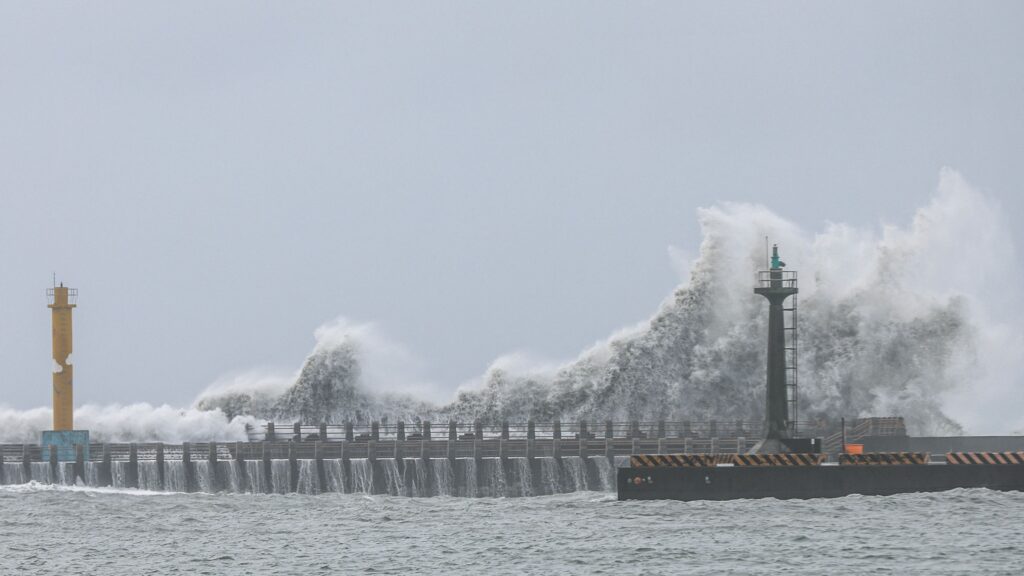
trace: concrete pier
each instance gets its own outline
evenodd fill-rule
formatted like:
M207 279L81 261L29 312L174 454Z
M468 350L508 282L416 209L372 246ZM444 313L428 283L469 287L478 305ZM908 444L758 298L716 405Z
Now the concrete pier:
M5 462L7 475L18 481L40 474L39 462L48 464L47 477L61 482L158 490L205 491L248 491L317 493L329 489L379 494L484 496L493 495L532 495L579 489L608 489L608 476L618 457L655 451L682 452L686 438L625 438L626 425L616 429L617 437L595 439L586 423L565 425L511 424L504 421L489 428L478 423L448 425L448 434L427 436L432 432L429 422L415 425L378 425L378 440L373 440L369 429L328 425L300 426L297 442L295 425L280 426L263 441L249 442L93 444L91 452L83 445L76 449L74 462L54 473L49 449L34 444L0 445L0 461ZM707 450L713 446L709 438L690 439L690 449ZM730 451L745 448L732 441L717 447ZM364 440L344 441L345 434L350 431ZM11 462L19 464L19 472L12 472ZM644 428L651 437L657 427ZM0 482L10 482L0 471ZM279 432L283 428L289 431L286 438ZM325 426L328 440L321 440Z

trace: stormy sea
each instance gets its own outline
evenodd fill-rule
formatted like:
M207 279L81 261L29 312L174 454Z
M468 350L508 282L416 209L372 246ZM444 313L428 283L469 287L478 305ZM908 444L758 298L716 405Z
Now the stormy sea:
M0 538L5 543L0 565L2 574L267 574L296 575L368 573L377 574L863 574L1021 574L1024 570L1019 517L1024 513L1024 493L957 490L943 493L792 501L750 500L723 502L616 502L613 493L593 491L518 499L415 498L355 495L298 495L175 494L30 484L0 487Z
M832 423L840 417L902 416L911 435L1018 433L1024 428L1024 410L1014 387L1024 366L1019 280L1006 222L997 205L947 169L932 200L906 225L863 228L834 222L809 233L762 206L726 203L698 211L704 238L692 258L673 251L682 281L649 318L585 349L574 359L539 363L518 352L496 359L483 374L441 399L420 394L421 381L394 377L405 353L378 325L336 319L316 329L314 349L293 373L235 372L205 387L191 406L81 405L74 416L96 442L242 442L269 421L342 424L510 421L763 421L766 316L763 302L751 293L756 271L763 268L767 236L800 274L800 420ZM1020 523L1024 494L980 489L883 497L850 496L833 500L697 502L617 502L614 490L615 458L543 458L536 471L521 457L480 470L473 461L326 461L324 471L303 460L292 473L287 460L273 461L270 475L245 469L260 462L195 461L197 490L186 490L181 462L168 461L158 475L153 461L139 462L135 488L127 488L121 463L113 462L104 483L92 461L77 481L65 466L5 460L0 471L0 574L303 574L373 573L596 574L820 574L824 573L1017 574L1024 572ZM34 443L51 418L49 408L22 410L0 406L0 444Z

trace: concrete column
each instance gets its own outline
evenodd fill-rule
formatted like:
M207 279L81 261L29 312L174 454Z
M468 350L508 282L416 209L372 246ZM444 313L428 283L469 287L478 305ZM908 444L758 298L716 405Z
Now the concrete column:
M210 488L212 492L218 492L221 488L221 480L217 473L217 464L218 460L217 455L217 446L215 442L210 442L208 445L208 463L210 483ZM227 484L226 480L223 484Z
M498 440L498 452L499 458L503 461L507 460L506 447L505 442L507 441L503 438Z
M326 471L324 465L321 447L322 446L321 442L314 442L313 451L314 449L314 458L319 492L324 492L328 488Z
M588 451L588 440L585 435L586 434L581 434L579 441L579 455L581 459L585 462L587 457ZM585 426L585 423L580 423L584 426Z
M746 448L745 446L746 442L745 437L737 437L736 446L736 454L742 454L746 452Z
M611 438L606 438L604 444L605 457L610 461L614 462L614 448L613 443Z
M527 439L533 441L536 437L535 426L535 422L532 420L528 420L527 425Z
M713 438L717 437L717 428L718 428L716 419L709 422L709 437Z
M431 423L428 421L424 421L422 424L422 435L424 439L429 441L431 438Z
M419 458L425 461L429 459L428 442L426 439L420 441L420 453Z
M110 448L109 444L105 443L102 446L102 458L98 476L99 486L112 486L112 464Z
M53 483L55 484L59 483L59 472L58 453L57 446L53 445L49 445L49 459L50 475Z
M509 422L506 420L501 423L501 439L505 440L509 440L510 438Z
M666 454L665 445L665 441L663 437L660 437L657 442L658 442L658 446L657 451L658 454Z
M158 482L158 489L162 491L166 489L165 478L165 468L164 443L157 443L156 448L156 463Z
M640 454L639 439L635 437L632 440L631 456L632 455Z
M587 437L588 433L588 426L586 420L581 420L579 423L579 435L581 439Z
M553 456L556 460L561 458L561 441L559 437L555 437L552 441Z
M268 422L266 426L266 430L265 439L267 441L272 441L276 440L275 427L273 422Z
M321 441L328 441L327 423L321 423L319 427L319 436Z
M85 471L85 461L84 457L85 451L85 446L81 444L75 444L75 451L76 457L74 467L74 473L75 483L80 479L83 484L87 483Z
M481 459L480 444L480 440L474 438L473 443L473 458L477 460Z
M371 437L373 441L380 441L380 423L374 420L371 424Z
M347 493L351 493L352 489L351 474L351 454L346 443L341 443L339 457L341 461L342 474L343 478L343 490L347 490Z
M449 460L455 460L455 454L454 447L455 449L454 441L450 437L446 445L446 455Z
M289 477L289 492L294 493L298 492L299 468L297 461L297 457L296 442L292 441L288 445Z
M21 463L23 471L23 477L28 480L32 480L31 471L31 455L30 446L27 444L23 444L22 447Z
M605 439L612 439L614 436L614 429L613 422L609 420L605 422Z
M345 441L352 442L354 438L354 434L353 425L351 422L347 422L344 424L345 434Z
M303 441L302 432L302 427L300 422L295 422L293 425L293 439L296 441Z
M235 442L234 458L235 462L231 463L236 467L236 472L238 476L239 490L244 492L247 486L251 486L251 483L248 477L248 472L244 456L244 444L241 442Z
M397 440L393 442L393 457L395 461L396 467L400 475L404 478L405 471L404 452L404 447L401 441Z
M449 425L449 441L453 441L457 439L457 427L456 422L450 420Z
M663 420L659 420L657 426L657 438L661 439L666 437L666 422Z
M638 421L632 421L630 425L630 438L638 438L640 434L640 426Z
M681 433L684 438L692 437L692 424L689 420L682 422L682 428Z
M398 440L403 441L406 439L405 426L404 420L397 423L397 436Z
M262 463L263 483L266 493L273 493L273 482L272 467L271 452L268 448L268 444L264 443L262 447Z
M367 454L368 459L371 463L375 461L377 457L376 450L376 441L372 440L367 442Z
M196 481L191 456L191 447L190 443L186 442L182 444L182 461L185 483L185 492L192 492L196 491Z
M684 453L688 453L686 454L692 453L692 445L691 438L689 437L685 437L684 440Z
M718 438L713 436L710 440L710 453L715 454L719 453L718 452Z
M526 447L526 455L527 459L532 460L535 456L535 439L528 439Z
M553 424L553 438L557 440L561 438L561 422L557 420Z
M127 487L132 488L139 488L138 453L137 444L131 443L129 446L129 456L126 483Z

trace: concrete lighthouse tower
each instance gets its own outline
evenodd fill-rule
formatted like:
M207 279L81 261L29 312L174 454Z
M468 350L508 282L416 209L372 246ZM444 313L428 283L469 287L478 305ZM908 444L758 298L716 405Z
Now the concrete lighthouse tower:
M753 291L765 297L769 303L769 314L767 352L766 423L765 441L755 449L761 452L781 452L787 449L785 440L793 435L795 415L790 413L790 404L795 410L796 394L796 306L784 308L786 299L798 293L796 271L784 271L785 263L779 258L778 245L773 246L769 270L759 272L757 285ZM786 325L786 311L792 314L790 326Z
M72 312L77 303L77 290L66 287L62 284L47 290L48 306L51 310L52 354L53 366L52 380L53 430L43 431L41 446L56 446L59 460L64 461L74 460L76 456L76 445L84 445L84 451L88 451L89 437L88 431L74 430L73 409L73 365L71 356L73 351L72 326Z

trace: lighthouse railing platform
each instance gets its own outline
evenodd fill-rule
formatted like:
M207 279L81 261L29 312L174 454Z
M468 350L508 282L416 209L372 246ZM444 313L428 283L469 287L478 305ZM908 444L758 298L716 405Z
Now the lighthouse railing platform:
M756 283L755 288L790 288L794 289L798 288L798 278L797 271L791 270L776 269L774 270L762 270L757 272Z

